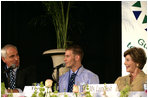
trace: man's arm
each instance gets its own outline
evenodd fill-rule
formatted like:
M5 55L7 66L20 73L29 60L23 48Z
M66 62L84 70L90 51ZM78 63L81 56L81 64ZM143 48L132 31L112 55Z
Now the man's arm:
M89 84L99 84L100 83L98 75L97 75L93 73L93 74L90 75L89 80Z

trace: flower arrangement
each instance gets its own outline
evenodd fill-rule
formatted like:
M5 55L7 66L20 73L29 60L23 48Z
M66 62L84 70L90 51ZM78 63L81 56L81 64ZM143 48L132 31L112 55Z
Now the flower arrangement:
M47 79L45 82L45 86L48 88L51 88L52 86L53 81L51 79Z
M46 95L49 96L50 94L49 93L53 91L51 89L53 81L51 79L47 79L45 82L45 87L47 87L47 90Z
M1 96L5 94L5 86L4 82L1 82Z
M44 91L45 91L44 85L42 81L40 84L39 92L40 91L38 95L40 97L44 97L45 95Z
M56 88L56 84L54 84L54 92L52 94L51 93L49 97L58 97L57 93L58 93L57 89Z
M45 97L46 96L47 98L48 93L50 96L51 91L49 91L49 88L53 87L52 86L53 81L49 79L48 78L45 82L45 86L47 89L47 93L45 90L44 85L42 81L40 82L39 93L37 90L36 83L34 83L35 89L35 90L31 97Z
M34 83L35 87L35 90L33 94L32 93L32 97L44 97L45 95L44 91L45 91L44 85L42 81L40 83L39 94L37 91L36 83ZM37 94L38 94L38 95L37 96Z
M74 85L73 88L73 92L77 98L79 91L79 89L77 85Z
M92 97L91 93L90 92L88 84L86 86L86 90L84 90L84 93L85 97Z
M120 97L128 97L129 96L130 86L128 85L126 85L126 87L120 91Z
M11 89L11 93L7 94L3 94L2 97L13 97L13 92L12 94L13 91Z
M91 93L90 92L88 84L86 86L82 86L84 87L84 91L81 93L84 94L85 97L92 97ZM77 98L79 94L79 87L76 85L74 85L73 88L73 93L74 93Z
M7 94L7 91L5 87L5 83L3 82L1 82L1 97L13 97L13 92L11 88L11 93Z
M103 94L106 98L107 97L106 92L107 88L108 89L106 85L106 83L104 83Z
M55 83L53 88L54 92L48 90L48 88L51 88L52 86L53 81L49 79L48 78L45 82L45 87L42 81L40 83L39 87L37 88L36 84L38 83L34 83L34 87L35 85L34 90L34 91L31 97L58 97L62 95L60 94L58 94L58 92L56 88L56 83ZM91 93L90 92L88 84L86 85L85 85L83 93L84 95L84 97L92 97ZM75 94L75 97L78 97L80 93L79 90L79 86L75 85L73 87L73 94ZM67 92L64 92L64 97L68 97L70 96L65 93ZM47 87L47 92L46 90Z
M37 97L37 90L36 83L35 84L34 82L35 90L31 97Z
M56 83L55 83L53 88L54 90L53 94L52 91L48 91L48 89L45 95L45 97L58 97L58 93L57 95L58 92L56 88ZM45 85L49 85L47 86L50 87L52 86L52 83L53 81L49 79L47 81L46 79L47 83L45 82Z

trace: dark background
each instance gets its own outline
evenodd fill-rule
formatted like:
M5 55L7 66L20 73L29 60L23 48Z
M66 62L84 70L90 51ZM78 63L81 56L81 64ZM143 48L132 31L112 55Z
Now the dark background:
M73 4L70 10L69 24L70 24L68 31L69 40L82 46L84 50L84 58L82 62L85 68L90 70L98 75L100 79L100 83L114 83L114 82L118 76L121 76L121 2L117 1L112 2L106 1L97 1L93 2L87 1L79 2L72 2ZM13 44L18 47L21 63L24 66L35 66L37 74L37 82L44 81L48 78L51 78L52 70L53 72L52 61L50 55L42 55L43 52L47 50L56 48L56 35L53 24L52 25L52 21L51 16L45 17L46 13L45 7L43 6L42 2L38 1L9 1L1 1L1 44L2 48L5 44Z

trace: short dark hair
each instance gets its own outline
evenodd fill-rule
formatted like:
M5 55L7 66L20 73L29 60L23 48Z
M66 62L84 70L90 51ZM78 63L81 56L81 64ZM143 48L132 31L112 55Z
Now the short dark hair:
M146 55L145 51L141 48L134 47L132 48L131 48L125 51L124 53L124 57L127 57L125 56L130 55L133 61L139 64L138 68L140 69L144 69L143 68L146 63L147 58Z
M80 55L80 57L81 61L82 61L84 54L82 47L81 47L78 45L72 45L70 46L69 46L65 49L68 50L72 50L73 52L73 54Z

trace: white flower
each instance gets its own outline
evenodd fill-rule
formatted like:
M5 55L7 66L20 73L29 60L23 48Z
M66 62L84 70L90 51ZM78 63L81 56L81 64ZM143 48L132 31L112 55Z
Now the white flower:
M45 86L49 88L53 86L52 85L53 81L51 79L47 79L45 82Z
M73 88L73 93L78 93L79 91L79 89L77 85L74 85Z

